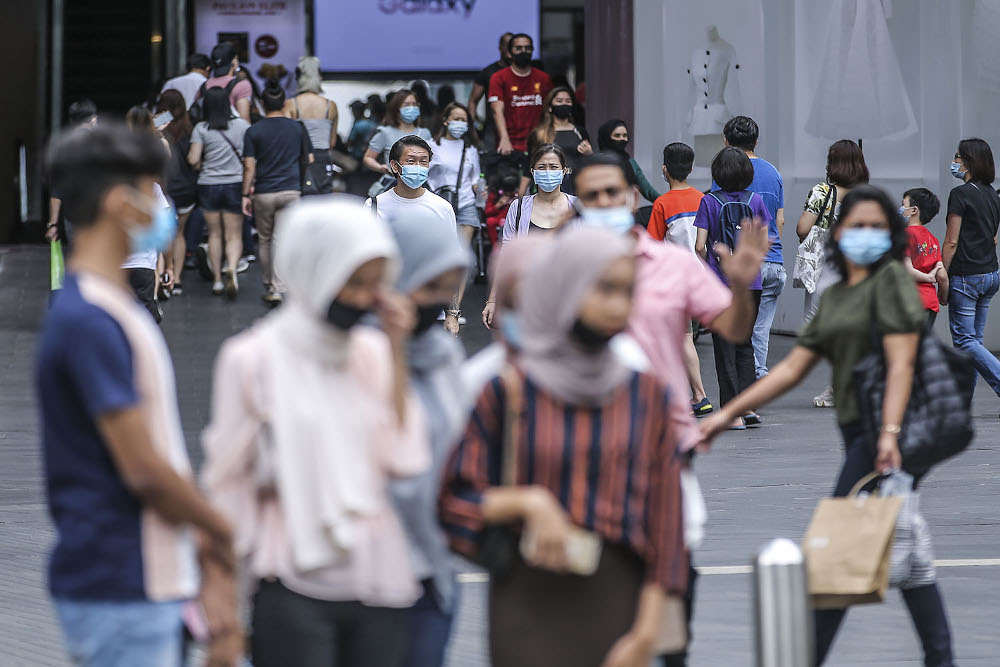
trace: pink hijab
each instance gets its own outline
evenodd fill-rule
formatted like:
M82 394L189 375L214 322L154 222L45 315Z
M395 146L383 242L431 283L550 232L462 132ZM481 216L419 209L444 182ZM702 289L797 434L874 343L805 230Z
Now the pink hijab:
M545 390L566 403L591 406L603 404L628 378L629 372L618 360L609 347L596 354L587 352L573 340L570 333L584 297L611 263L621 257L633 257L632 245L628 237L600 227L580 227L563 231L535 256L519 282L520 296L519 309L524 339L519 363L529 378Z
M534 235L513 239L497 255L493 264L493 283L498 311L503 309L503 305L511 301L517 302L516 290L520 279L534 258L538 256L552 241L546 235Z

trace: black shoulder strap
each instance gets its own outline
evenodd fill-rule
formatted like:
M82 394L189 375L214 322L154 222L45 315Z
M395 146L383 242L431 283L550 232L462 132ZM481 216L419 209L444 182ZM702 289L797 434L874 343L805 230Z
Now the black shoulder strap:
M739 200L740 202L748 205L752 199L754 193L748 190L744 191L746 198L744 202L743 196L745 195L741 195Z
M235 145L229 138L225 133L225 131L218 128L217 130L229 145L240 161L242 162L243 158L242 154L240 152Z
M520 229L520 222L522 211L522 195L519 194L517 200L517 210L515 222L515 233L518 233Z
M232 91L235 87L240 81L235 75L226 85L226 90L227 94L231 94Z
M377 219L378 215L378 203L377 196L373 196L371 199L372 203L371 210L374 215Z
M463 139L463 146L459 163L457 180L455 188L456 196L456 209L457 207L458 195L462 181L464 161L464 157L468 146Z
M710 191L708 194L720 204L720 206L724 206L726 202L723 202L721 198L716 195L716 191Z

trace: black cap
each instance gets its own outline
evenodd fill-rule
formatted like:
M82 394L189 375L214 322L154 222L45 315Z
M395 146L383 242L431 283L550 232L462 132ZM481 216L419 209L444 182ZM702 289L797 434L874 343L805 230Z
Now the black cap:
M236 55L235 49L229 42L223 42L214 47L211 53L211 58L213 70L213 75L220 76L227 74Z

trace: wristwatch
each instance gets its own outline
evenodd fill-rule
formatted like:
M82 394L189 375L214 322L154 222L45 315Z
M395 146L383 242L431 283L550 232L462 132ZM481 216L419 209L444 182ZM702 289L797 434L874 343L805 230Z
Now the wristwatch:
M900 434L902 429L900 425L894 424L885 424L880 428L880 432L885 433L896 435Z

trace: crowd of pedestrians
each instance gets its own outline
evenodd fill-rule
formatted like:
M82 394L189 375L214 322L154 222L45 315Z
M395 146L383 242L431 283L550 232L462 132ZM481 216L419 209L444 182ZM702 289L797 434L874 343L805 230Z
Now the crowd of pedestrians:
M36 369L49 503L58 536L49 567L50 587L70 655L82 665L182 664L182 632L206 646L210 667L253 666L442 666L460 595L451 551L489 569L489 649L492 665L685 666L697 574L690 555L702 540L694 459L722 432L763 426L759 410L800 382L824 358L833 369L829 387L814 404L834 408L846 451L833 495L844 496L867 473L907 467L900 445L921 336L946 305L952 338L1000 397L1000 362L982 345L988 307L1000 288L996 247L1000 213L991 148L979 138L961 141L950 167L961 183L949 194L943 242L925 228L942 207L932 191L911 187L897 204L870 180L861 146L847 139L830 146L825 179L810 190L798 223L792 286L806 290L802 333L786 359L769 363L769 335L785 284L784 183L776 167L758 155L759 125L746 115L728 121L706 193L689 185L696 153L681 141L664 146L661 195L627 150L632 137L622 119L603 121L592 146L574 88L554 84L535 59L531 36L507 33L500 40L500 59L478 75L467 106L442 89L435 104L422 84L351 104L354 127L345 143L337 134L338 106L324 96L318 59L302 58L291 98L274 80L257 89L228 43L188 60L188 73L167 82L153 110L134 108L123 122L100 118L91 103L70 107L72 127L54 140L48 154L53 211L48 234L71 245L66 282L50 303ZM270 314L224 343L216 361L199 490L184 445L170 355L155 323L163 314L157 300L186 294L182 271L199 257L215 294L238 299L241 268L257 260ZM469 360L457 340L474 242L493 220L492 288L481 317L497 341ZM934 580L902 591L929 666L953 665L949 621ZM880 429L874 435L862 426L854 369L870 350L873 330L881 340L886 370ZM720 396L715 404L705 391L694 335L710 330ZM845 611L816 614L817 665L825 660ZM197 208L208 235L188 233ZM652 204L646 225L636 216L643 198ZM367 198L330 194L346 188Z

